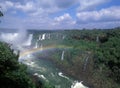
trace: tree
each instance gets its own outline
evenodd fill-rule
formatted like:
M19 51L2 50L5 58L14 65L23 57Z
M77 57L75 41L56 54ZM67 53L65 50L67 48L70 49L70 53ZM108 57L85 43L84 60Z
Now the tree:
M4 16L1 10L0 13L0 17ZM1 19L0 21L1 23ZM1 7L0 6L0 8L1 8Z
M3 13L0 9L0 17L3 16ZM0 6L0 8L1 8L1 7Z
M0 10L0 17L4 15L3 14Z
M1 42L0 43L0 88L35 88L35 86L32 81L28 75L26 70L27 68L26 66L18 62L18 55L14 54L13 51L14 50L11 50L8 44Z

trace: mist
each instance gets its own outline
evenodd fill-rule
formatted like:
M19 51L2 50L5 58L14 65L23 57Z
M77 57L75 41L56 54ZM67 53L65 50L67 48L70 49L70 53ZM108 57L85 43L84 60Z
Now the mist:
M27 30L25 29L20 29L14 32L0 32L0 41L5 42L12 45L11 47L15 49L20 49L20 48L27 39Z

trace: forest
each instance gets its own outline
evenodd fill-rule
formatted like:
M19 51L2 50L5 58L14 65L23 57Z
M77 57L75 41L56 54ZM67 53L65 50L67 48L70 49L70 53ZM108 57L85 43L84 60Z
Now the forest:
M54 34L59 33L61 37L62 35L66 36L64 40L58 39L54 39L54 41L53 40L48 41L45 40L43 41L45 46L48 44L53 44L59 47L59 45L68 46L73 47L69 49L64 49L65 53L63 62L60 58L59 59L61 49L55 49L55 52L51 51L50 52L46 52L47 56L43 54L36 54L37 58L44 57L53 63L66 74L76 79L80 80L87 81L86 84L87 85L91 88L120 88L120 47L120 29L118 26L117 28L111 29L97 29L89 30L85 29L81 30L74 30L54 31L50 32L53 33L53 39L54 38ZM46 83L44 86L41 81L35 77L31 75L27 69L27 66L19 62L18 63L19 53L19 51L16 55L10 47L10 44L8 44L4 42L0 42L0 88L54 88L54 86L50 86L52 85ZM33 42L33 45L37 35L36 33L40 34L38 32L28 31L31 33L35 34ZM89 58L87 63L86 68L83 68L83 63L88 59L82 59L84 58Z

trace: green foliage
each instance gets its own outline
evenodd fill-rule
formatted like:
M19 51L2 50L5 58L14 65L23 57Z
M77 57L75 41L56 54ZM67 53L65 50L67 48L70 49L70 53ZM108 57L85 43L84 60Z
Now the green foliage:
M108 73L104 73L102 74L106 74L110 77L115 81L119 83L120 83L120 53L119 55L120 51L120 47L119 49L120 45L120 31L119 29L116 29L112 30L108 30L105 32L108 38L108 41L105 42L101 44L100 45L96 51L95 49L95 63L98 68L99 68L103 67L100 65L104 65L104 68L102 68L102 72L104 72L105 69L106 71ZM106 69L107 67L108 69L107 71Z
M56 47L60 45L64 46L71 47L70 49L57 49L59 50L54 52L56 53L49 54L50 59L61 69L67 71L67 73L77 78L81 74L83 70L82 67L85 61L85 59L88 55L90 58L88 63L88 69L86 70L90 70L91 68L93 71L93 75L92 74L90 82L91 81L93 76L94 82L96 79L95 85L98 84L102 84L98 86L95 86L97 88L119 88L119 85L117 86L118 83L120 83L120 47L120 28L114 28L116 29L102 30L68 30L57 33L58 32L53 33L51 33L51 39L46 41L47 40L42 41L43 45L47 46L51 45L55 45ZM61 61L61 55L63 50L65 51L64 59L65 60ZM64 36L65 34L65 39L61 39L63 38L60 36ZM92 55L94 56L94 62L92 62L93 58ZM92 68L92 67L94 63L94 70ZM58 34L58 37L56 37L56 33ZM116 85L111 85L111 83L113 83ZM38 37L37 34L36 36ZM81 76L80 78L82 79ZM87 75L89 75L88 73ZM95 77L94 75L95 73ZM77 74L77 77L76 76Z
M0 10L0 17L4 15L3 14Z
M0 17L4 16L1 10L0 13ZM1 21L0 20L0 22L1 22Z
M8 44L1 42L0 43L0 88L35 88L34 84L33 83L29 77L26 71L26 66L18 62L18 55L15 55L13 52L13 50L11 50Z

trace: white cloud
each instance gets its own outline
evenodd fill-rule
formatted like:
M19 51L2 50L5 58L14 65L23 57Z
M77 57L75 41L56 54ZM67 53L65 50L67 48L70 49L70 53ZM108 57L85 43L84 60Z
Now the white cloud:
M75 23L75 22L72 17L71 17L69 13L65 13L64 15L56 17L54 19L53 25L59 27L60 28L64 27L62 28L71 28L69 27L73 28L73 27Z
M115 6L117 7L112 7L104 9L102 9L99 11L92 11L78 12L77 15L78 21L77 19L78 23L85 23L94 22L98 22L102 21L100 22L114 21L120 21L120 6Z
M78 9L77 8L78 11L91 10L96 9L96 6L103 4L110 1L111 0L79 0L80 5Z
M9 7L13 7L15 5L10 1L6 1L5 4Z
M91 27L89 28L96 27L100 27L101 25L105 25L101 27L112 26L119 25L120 23L120 6L107 8L104 8L98 11L98 9L97 7L101 5L110 1L111 0L0 0L0 5L3 9L3 10L7 12L3 18L5 18L0 25L6 27L6 25L9 27L19 27L23 25L24 26L27 28L72 28ZM57 12L57 14L58 16L61 12L66 14L63 14L60 16L55 17ZM71 11L76 11L76 13L74 13L70 12ZM74 14L76 14L76 18L74 15ZM69 11L68 11L69 8L71 10ZM101 6L99 9L102 8ZM23 18L24 16L24 19L20 19ZM71 14L73 15L71 16L70 14ZM54 18L51 18L52 17Z
M1 1L0 5L5 12L6 10L7 12L8 8L12 8L14 5L14 3L10 1L5 1L3 2Z
M27 3L23 5L20 3L15 3L15 8L20 9L26 12L32 11L35 10L35 4L32 2L27 2Z
M67 13L62 16L56 17L55 16L55 21L59 22L63 21L67 21L72 19L72 17Z

